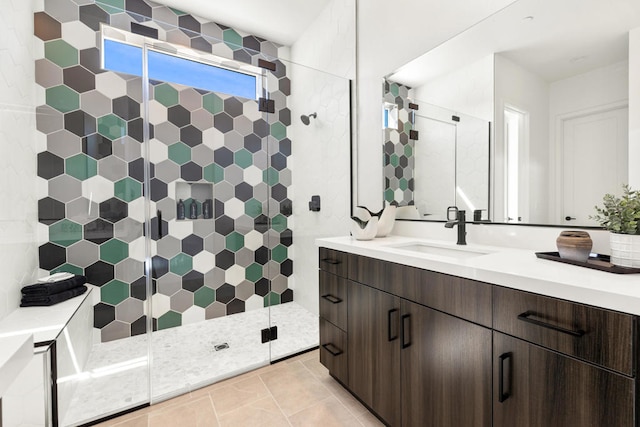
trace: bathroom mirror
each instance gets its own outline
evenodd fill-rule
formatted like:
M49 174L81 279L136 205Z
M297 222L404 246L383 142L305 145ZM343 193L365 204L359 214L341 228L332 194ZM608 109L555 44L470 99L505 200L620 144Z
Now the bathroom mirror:
M448 206L455 206L469 213L469 219L475 213L476 217L488 218L489 199L490 121L418 100L408 100L408 87L386 81L384 85L384 108L383 112L385 203L394 203L403 208L396 214L399 219L411 219L445 220Z
M408 219L445 219L442 207L452 202L470 211L481 210L482 219L497 223L596 226L589 218L605 193L619 193L628 179L629 166L628 153L629 56L640 61L640 51L629 52L629 31L640 27L640 3L636 0L615 0L607 2L596 0L520 0L400 68L386 77L384 102L399 105L398 141L389 138L389 130L384 128L385 160L384 197L407 206L398 217ZM452 116L471 117L487 124L489 136L438 161L419 160L419 150L410 150L411 157L403 161L411 171L390 175L390 164L399 161L390 157L392 144L422 143L440 133L446 138L452 138L433 117L419 121L420 116L428 117L422 105L433 111L450 111ZM481 164L484 160L463 164L455 159L471 148L482 147L490 139L486 175L481 178L474 174L473 182L487 183L486 201L466 200L459 193L471 192L460 185L469 173L467 166ZM436 189L427 194L421 194L421 179L426 179ZM417 141L410 140L408 131L414 131ZM418 104L419 110L409 110L408 104Z

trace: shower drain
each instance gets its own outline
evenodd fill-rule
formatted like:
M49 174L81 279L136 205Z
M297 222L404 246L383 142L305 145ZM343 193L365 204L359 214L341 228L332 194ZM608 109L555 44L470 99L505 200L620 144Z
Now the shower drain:
M229 344L227 343L223 343L214 346L215 351L219 351L221 350L228 349L229 348Z

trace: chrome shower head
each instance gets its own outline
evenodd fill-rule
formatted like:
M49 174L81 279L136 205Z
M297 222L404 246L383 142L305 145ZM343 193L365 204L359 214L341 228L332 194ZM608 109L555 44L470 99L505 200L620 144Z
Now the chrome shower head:
M311 118L315 118L317 117L317 113L315 111L314 113L307 115L301 115L301 120L303 123L306 126L310 124L310 120Z

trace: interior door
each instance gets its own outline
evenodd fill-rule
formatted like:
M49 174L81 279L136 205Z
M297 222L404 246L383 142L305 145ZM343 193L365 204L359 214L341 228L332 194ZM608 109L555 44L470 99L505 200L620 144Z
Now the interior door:
M628 108L624 107L604 112L599 112L562 121L562 138L561 145L563 162L562 203L561 221L565 224L598 225L595 221L588 219L589 215L594 213L594 206L600 204L605 193L619 194L623 183L628 182Z

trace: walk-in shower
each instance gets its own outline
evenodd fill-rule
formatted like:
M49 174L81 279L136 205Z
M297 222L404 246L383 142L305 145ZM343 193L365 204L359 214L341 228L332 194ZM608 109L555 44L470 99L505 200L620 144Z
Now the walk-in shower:
M59 419L62 425L76 425L150 402L156 402L282 358L317 345L317 258L314 240L324 229L317 224L325 212L312 212L305 208L310 195L332 193L337 211L349 205L348 188L338 189L340 180L349 173L349 81L281 59L286 47L161 6L140 10L123 10L106 1L79 5L63 0L46 0L43 11L36 12L35 33L44 45L43 57L36 59L36 75L45 95L38 109L38 130L46 144L37 161L46 192L39 205L39 220L48 233L40 248L40 268L49 272L67 271L85 275L92 286L93 348L89 355L74 361L74 371L62 378ZM76 11L75 27L83 31L55 32L59 10L69 7ZM305 125L319 114L331 121L325 129L311 129L292 119L311 106L318 111L301 117ZM293 143L297 137L324 142L299 152ZM323 226L332 233L342 225L329 220Z

